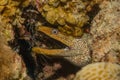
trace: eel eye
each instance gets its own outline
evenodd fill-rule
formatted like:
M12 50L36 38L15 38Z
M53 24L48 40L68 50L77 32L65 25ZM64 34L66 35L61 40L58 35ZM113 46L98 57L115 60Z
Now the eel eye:
M52 32L52 34L57 34L58 32L58 30L57 29L53 29Z

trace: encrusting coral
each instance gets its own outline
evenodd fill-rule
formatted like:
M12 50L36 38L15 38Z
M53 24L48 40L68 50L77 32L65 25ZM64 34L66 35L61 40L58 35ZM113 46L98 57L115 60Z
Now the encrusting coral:
M20 1L16 0L18 1L12 0L0 0L0 73L1 71L0 76L0 80L17 80L15 79L23 80L27 75L26 68L24 63L20 55L19 55L15 52L9 47L8 42L9 41L13 39L14 39L13 25L10 23L12 23L14 18L13 16L17 15L15 14L19 14L21 13L19 8L17 7L21 4L23 5L21 6L26 6L27 4L23 2L27 2L26 1L22 2L19 0Z
M120 80L120 65L114 63L100 62L98 63L93 63L86 66L81 69L83 70L78 71L78 72L75 77L74 80Z
M42 15L50 24L55 25L58 27L58 28L62 33L76 37L80 37L83 33L83 31L82 27L86 24L88 23L89 17L87 14L87 12L90 11L86 8L89 6L89 8L93 8L91 7L98 3L100 3L100 0L94 0L96 1L92 0L93 1L89 0L91 1L77 0L48 0L44 1L40 0L34 0L38 2L35 3L38 4L38 9Z
M26 7L29 3L31 1L28 0L24 1L20 0L14 1L16 0L1 0L0 3L0 26L1 30L0 28L1 33L0 34L5 37L3 38L6 38L7 40L8 41L12 39L13 39L14 35L13 34L13 24L14 18L16 21L15 16L18 15L20 16L21 15L21 11L19 7L17 6Z
M20 12L18 6L20 6L24 7L28 5L30 1L28 0L23 1L25 0L15 0L17 1L13 0L1 0L0 3L0 11L1 15L5 16L6 17L12 16L16 14L14 13L19 13Z

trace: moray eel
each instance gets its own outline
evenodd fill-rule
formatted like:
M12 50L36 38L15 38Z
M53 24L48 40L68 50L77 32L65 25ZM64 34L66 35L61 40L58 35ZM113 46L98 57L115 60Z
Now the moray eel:
M87 62L90 60L90 56L89 54L90 52L89 47L87 43L88 38L87 35L84 34L81 38L75 38L71 36L67 36L63 34L56 29L49 27L43 26L41 26L36 29L41 32L42 32L48 36L58 41L59 41L68 46L69 47L67 47L63 49L49 49L37 47L33 47L32 50L34 52L38 54L48 55L53 56L62 56L67 59L74 63L79 64Z

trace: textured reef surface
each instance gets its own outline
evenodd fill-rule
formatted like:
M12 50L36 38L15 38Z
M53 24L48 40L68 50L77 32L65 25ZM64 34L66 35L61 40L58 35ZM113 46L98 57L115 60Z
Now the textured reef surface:
M0 80L84 80L82 79L89 80L116 80L120 80L120 34L120 0L0 0L0 73ZM103 73L109 72L107 75ZM97 76L101 74L101 76Z
M82 68L82 70L78 72L74 80L119 80L120 78L119 73L120 75L120 65L114 63L100 62L98 63L93 63L86 66Z
M91 45L93 53L92 55L93 57L92 56L93 61L107 61L111 62L118 63L120 64L120 42L119 44L120 38L120 12L119 10L120 4L117 3L117 1L109 2L105 1L107 2L103 2L105 3L100 5L102 6L100 6L102 10L96 15L92 22L91 29L90 34L91 32L92 37L91 40L92 38L92 43Z
M82 0L48 0L44 1L40 0L42 1L37 2L38 6L38 9L41 13L44 18L51 24L59 28L57 29L59 30L63 33L67 35L70 35L76 37L80 37L83 33L83 29L82 27L87 24L89 24L89 19L88 12L90 12L93 6L100 3L103 0L86 0L88 1Z

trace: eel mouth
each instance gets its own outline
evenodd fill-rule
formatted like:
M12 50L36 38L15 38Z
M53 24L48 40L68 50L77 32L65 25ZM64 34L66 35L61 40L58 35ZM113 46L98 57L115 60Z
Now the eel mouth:
M48 35L47 35L44 33L40 31L38 33L37 31L36 39L37 41L35 45L36 46L40 48L47 49L51 49L49 50L56 49L70 49L70 47L69 46L65 44L60 41L57 40L53 38ZM38 41L39 43L40 44L37 43Z
M42 44L36 44L32 49L32 51L38 54L41 54L55 56L66 56L64 55L65 51L69 51L70 49L69 44L70 44L73 42L69 43L70 38L66 36L65 36L61 33L58 31L56 30L58 29L48 27L46 26L39 26L37 30L37 36L35 36L36 38L37 41L38 39L38 43L42 42L40 43ZM55 33L54 31L55 29Z

